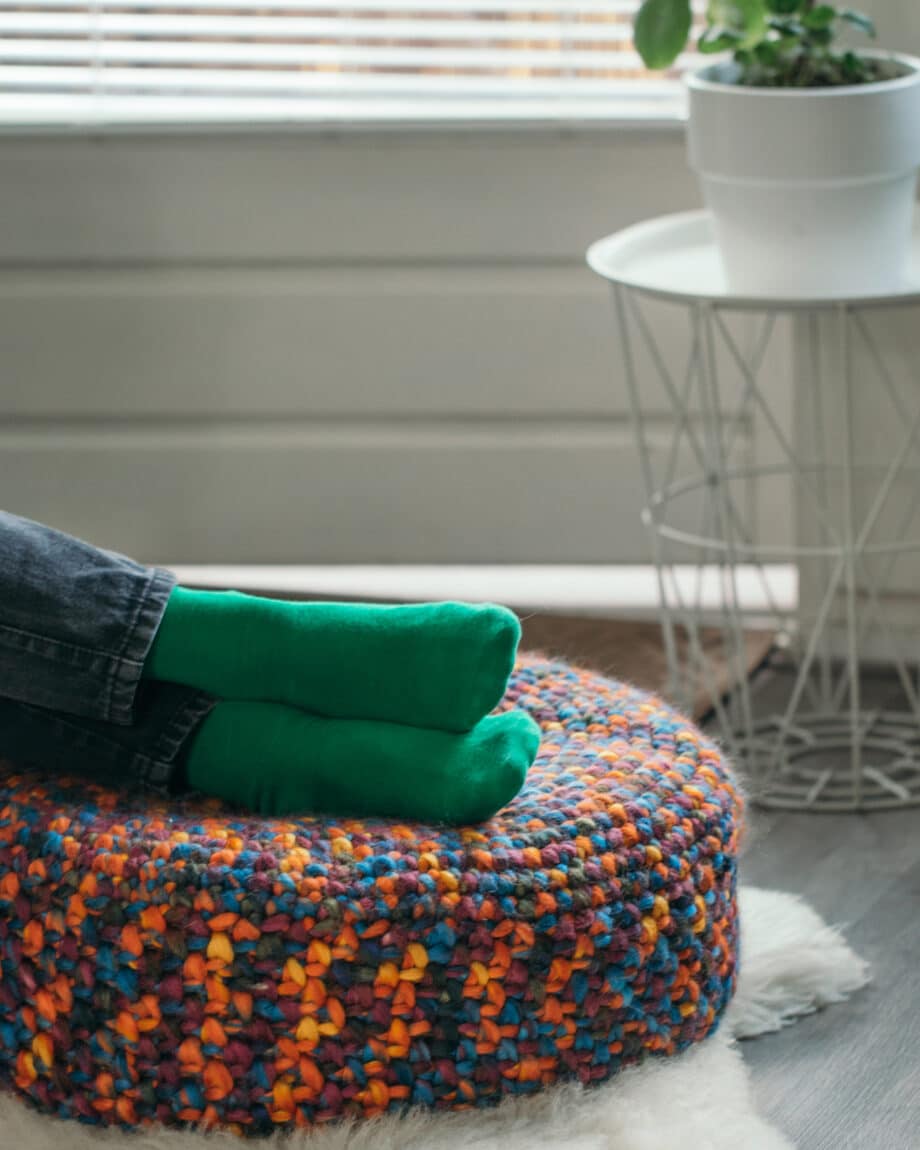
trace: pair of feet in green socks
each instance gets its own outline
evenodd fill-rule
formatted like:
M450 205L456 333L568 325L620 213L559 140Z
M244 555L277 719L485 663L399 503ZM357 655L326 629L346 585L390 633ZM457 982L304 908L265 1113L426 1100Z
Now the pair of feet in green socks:
M205 592L174 588L144 668L145 677L185 683L220 698L194 735L185 758L186 779L192 787L268 815L311 813L370 815L459 824L480 822L508 803L519 790L539 748L539 727L521 710L489 715L504 693L521 633L517 618L505 608L449 603L397 606L283 602L228 592Z

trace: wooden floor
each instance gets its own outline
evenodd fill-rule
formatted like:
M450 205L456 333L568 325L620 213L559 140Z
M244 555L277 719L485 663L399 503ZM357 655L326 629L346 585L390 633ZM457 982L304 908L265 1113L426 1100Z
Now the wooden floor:
M843 925L848 942L872 964L873 984L849 1001L802 1020L788 1030L743 1044L762 1110L790 1136L800 1150L920 1150L920 809L868 815L831 815L752 811L747 847L742 860L742 882L799 893L830 922Z
M920 1150L920 808L867 815L773 812L752 808L749 816L747 842L741 861L742 882L802 895L828 922L843 926L850 945L871 963L873 984L846 1003L830 1007L782 1032L743 1044L761 1108L804 1150ZM754 694L760 708L773 710L788 697L789 683L768 673ZM900 708L897 685L882 675L863 685L867 703Z

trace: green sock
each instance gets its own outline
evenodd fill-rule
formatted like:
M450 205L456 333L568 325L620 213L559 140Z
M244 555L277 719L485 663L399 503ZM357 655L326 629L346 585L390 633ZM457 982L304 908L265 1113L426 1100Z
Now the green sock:
M189 747L185 761L186 780L193 788L267 815L318 813L345 816L376 816L464 825L483 821L507 804L518 792L539 748L540 729L524 711L509 711L482 719L470 732L459 734L372 721L326 719L275 703L226 701L218 703L202 722Z
M328 717L373 719L452 731L468 731L500 701L511 672L521 629L513 612L499 606L447 603L395 606L360 604L286 602L229 592L196 591L178 587L173 590L144 668L144 676L183 683L224 698L280 702Z

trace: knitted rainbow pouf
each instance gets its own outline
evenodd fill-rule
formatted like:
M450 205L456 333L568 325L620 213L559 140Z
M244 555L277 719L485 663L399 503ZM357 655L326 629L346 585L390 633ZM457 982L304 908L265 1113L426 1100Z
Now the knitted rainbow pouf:
M568 665L527 657L519 661L504 705L526 707L543 726L544 745L521 796L487 824L465 829L311 817L273 821L233 813L215 801L175 803L0 766L0 1082L48 1112L104 1124L210 1122L250 1134L419 1105L456 1110L538 1090L560 1079L598 1082L647 1054L672 1055L711 1033L731 996L736 968L735 856L741 802L719 750L661 700Z

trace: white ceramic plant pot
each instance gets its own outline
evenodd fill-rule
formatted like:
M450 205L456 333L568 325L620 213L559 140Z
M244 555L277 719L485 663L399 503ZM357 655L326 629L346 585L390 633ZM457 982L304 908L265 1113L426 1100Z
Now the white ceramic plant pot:
M734 65L715 64L689 75L690 114L688 137L690 163L700 177L705 201L714 215L718 242L730 287L739 293L776 296L876 296L899 289L907 276L920 146L920 60L898 55L906 75L880 83L821 89L779 89L744 87L733 83Z

